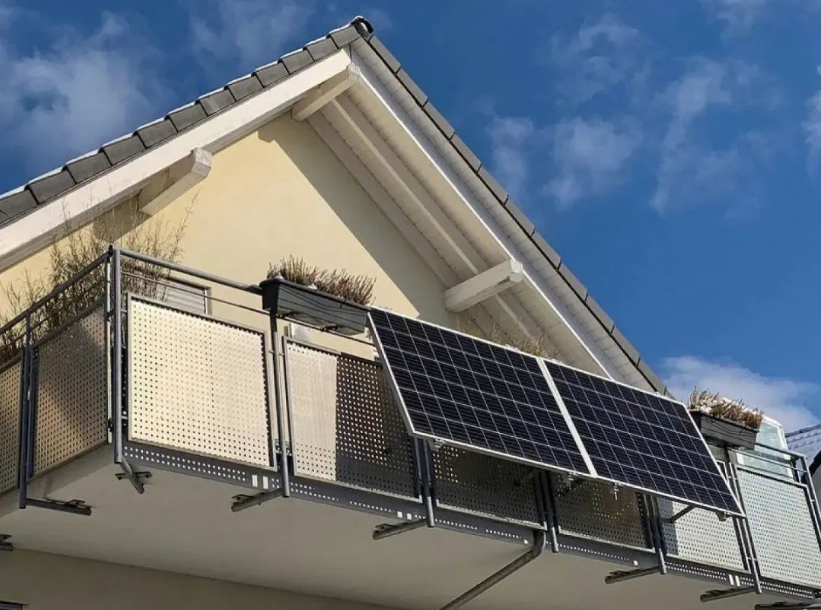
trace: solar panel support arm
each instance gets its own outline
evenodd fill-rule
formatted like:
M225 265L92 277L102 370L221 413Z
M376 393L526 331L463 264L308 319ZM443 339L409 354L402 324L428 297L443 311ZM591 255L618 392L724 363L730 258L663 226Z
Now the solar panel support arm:
M542 555L546 547L546 539L545 532L540 530L535 532L533 548L528 551L487 578L454 600L442 607L441 610L454 610L463 606Z
M720 600L756 592L756 586L748 586L746 587L737 587L719 590L709 590L700 596L700 601L703 603L707 603Z
M670 524L674 523L683 517L696 508L694 505L689 505L684 508L673 515L662 520Z

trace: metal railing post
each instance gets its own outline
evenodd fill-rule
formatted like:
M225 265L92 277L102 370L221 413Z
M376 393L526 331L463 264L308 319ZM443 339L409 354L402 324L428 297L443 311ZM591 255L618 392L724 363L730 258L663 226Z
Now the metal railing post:
M123 464L123 378L122 374L123 360L122 353L123 349L122 326L122 283L121 252L115 247L111 248L113 304L112 322L113 326L112 391L112 401L114 448L114 460L116 464Z
M280 343L277 318L272 313L269 317L272 348L273 397L277 414L277 421L281 459L280 468L282 483L282 497L290 497L290 466L288 450L290 444L286 440L284 413L285 406L282 400L281 383Z

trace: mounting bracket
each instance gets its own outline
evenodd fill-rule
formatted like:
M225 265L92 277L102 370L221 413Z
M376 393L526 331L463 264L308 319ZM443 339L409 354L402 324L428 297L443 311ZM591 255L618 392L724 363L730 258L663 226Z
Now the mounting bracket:
M441 610L454 610L463 606L475 598L542 555L546 547L547 541L545 531L537 530L534 537L534 544L532 548L522 555L487 578L451 602L442 607Z
M672 524L696 508L694 505L689 505L684 508L671 516L663 519L663 522Z
M374 530L372 536L373 540L380 540L394 536L423 527L428 525L426 517L425 518L409 521L398 524L393 524L385 523L377 525Z
M709 590L700 596L700 600L702 603L706 603L719 600L751 593L756 593L756 586L748 586L746 587L736 587L720 590L721 589Z
M123 458L120 464L123 472L115 474L117 480L128 480L139 494L143 494L145 490L144 486L144 482L152 477L152 473L148 471L141 471L135 472L127 461Z
M48 499L40 500L42 499L25 498L25 504L19 508L33 507L79 515L84 516L91 516L92 510L90 506L86 505L83 500L75 499L64 501Z
M7 541L13 536L6 534L0 534L0 551L4 551L9 552L13 551L14 549L13 543Z
M254 495L239 494L233 497L234 501L231 507L232 512L236 513L252 507L258 506L276 498L282 497L284 489L275 490Z
M621 582L655 574L663 574L661 566L654 566L647 568L642 568L631 570L621 570L613 571L605 577L605 584L613 584Z

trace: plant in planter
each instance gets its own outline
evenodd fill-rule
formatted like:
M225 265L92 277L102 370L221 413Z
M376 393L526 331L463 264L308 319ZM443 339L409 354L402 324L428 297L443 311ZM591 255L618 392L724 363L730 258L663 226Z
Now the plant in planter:
M740 400L734 400L706 390L700 391L694 389L689 398L689 407L694 420L700 429L704 437L722 446L741 447L750 449L754 448L758 430L763 420L763 413L757 409L750 409Z
M266 280L260 284L263 296L263 307L275 315L288 318L327 330L331 330L348 335L355 335L364 332L367 320L367 309L372 299L375 278L363 275L354 275L342 270L324 270L309 265L301 258L289 256L270 268Z

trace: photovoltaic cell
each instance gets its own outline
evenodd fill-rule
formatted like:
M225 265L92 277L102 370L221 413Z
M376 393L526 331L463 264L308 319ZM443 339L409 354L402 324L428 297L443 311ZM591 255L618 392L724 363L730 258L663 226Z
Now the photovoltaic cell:
M398 391L410 429L413 434L545 467L562 469L591 475L574 437L536 358L477 339L389 312L373 309L371 315L372 327Z
M554 382L599 477L654 493L736 514L742 512L704 441L683 404L556 363L546 362L547 368Z

